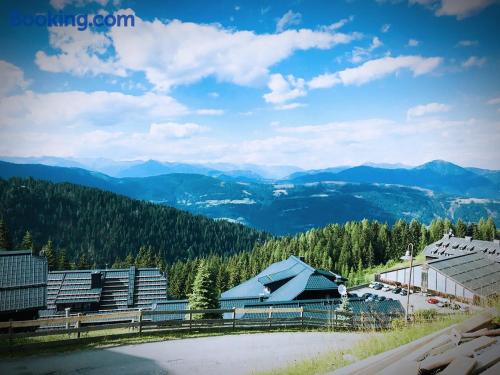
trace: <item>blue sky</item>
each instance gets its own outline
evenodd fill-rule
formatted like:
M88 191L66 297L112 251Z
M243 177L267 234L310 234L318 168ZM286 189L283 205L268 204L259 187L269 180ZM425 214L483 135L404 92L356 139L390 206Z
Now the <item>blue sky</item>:
M270 1L147 1L79 0L23 1L0 3L0 156L104 157L117 160L152 159L166 161L251 163L267 165L295 165L307 169L369 162L417 165L433 159L445 159L462 165L500 169L500 60L499 3L491 0L408 0ZM135 15L135 27L90 28L82 32L73 27L13 27L8 19L14 11L23 14L74 13Z

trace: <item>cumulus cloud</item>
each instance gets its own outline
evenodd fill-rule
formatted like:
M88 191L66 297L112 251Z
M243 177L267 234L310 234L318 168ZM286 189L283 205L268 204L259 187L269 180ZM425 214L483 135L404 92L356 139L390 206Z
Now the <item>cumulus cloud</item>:
M458 19L463 19L478 13L487 7L498 1L499 0L409 0L409 4L420 4L433 11L436 16L454 16Z
M488 60L484 57L481 58L476 56L472 56L470 57L462 63L462 67L464 68L479 67L483 66L486 62Z
M24 72L18 67L4 60L0 60L0 82L2 82L0 86L0 97L4 96L13 92L17 89L26 89L30 82L24 78Z
M78 76L104 74L110 74L120 76L125 76L126 72L125 68L119 65L115 59L111 57L104 59L102 56L107 53L112 44L112 40L107 34L103 33L94 32L89 29L81 31L74 27L51 27L49 30L49 44L58 53L50 55L43 51L38 51L35 56L35 62L41 70L52 72L68 72Z
M410 70L414 76L418 76L430 73L441 64L443 58L437 57L430 57L426 58L421 56L413 55L403 56L393 57L389 56L378 59L368 61L357 67L346 69L335 73L319 75L308 82L308 86L312 89L327 88L340 84L347 85L361 85L397 72L404 69Z
M276 32L283 32L283 31L291 26L299 25L301 22L302 17L300 13L295 13L291 10L287 12L281 17L277 20L276 27Z
M163 139L168 138L184 138L188 137L205 132L209 129L208 128L194 123L186 123L182 124L171 122L166 123L155 123L151 124L150 129L148 135L154 138L159 138Z
M304 79L296 79L293 75L289 75L285 77L280 74L271 75L268 83L268 87L271 91L263 96L266 102L274 104L278 104L298 98L306 95L305 83Z
M129 72L143 72L150 83L158 90L168 90L173 86L193 83L207 77L212 76L219 80L240 85L252 85L263 82L267 79L270 67L287 58L297 50L320 49L329 49L336 45L348 43L360 36L356 33L343 33L321 28L317 30L306 29L288 30L275 34L258 34L252 31L239 31L224 28L218 24L200 24L175 20L164 22L159 20L145 21L135 16L135 28L117 27L113 28L107 33L101 33L73 31L63 28L59 31L51 31L51 46L58 51L51 55L41 51L37 53L36 62L41 69L50 71L67 72L80 75L105 73L119 75L123 75ZM123 15L134 14L131 9L118 11Z
M36 93L28 91L22 94L5 97L0 102L0 127L21 129L26 127L46 129L50 127L61 128L84 126L110 126L119 125L123 127L130 126L139 126L139 124L164 121L188 113L187 108L169 96L150 93L138 96L128 95L118 92L97 91L93 92L71 91L47 93Z
M451 106L445 104L433 102L428 104L418 105L407 110L407 118L410 119L418 117L426 116L426 115L439 113L448 112L451 108Z

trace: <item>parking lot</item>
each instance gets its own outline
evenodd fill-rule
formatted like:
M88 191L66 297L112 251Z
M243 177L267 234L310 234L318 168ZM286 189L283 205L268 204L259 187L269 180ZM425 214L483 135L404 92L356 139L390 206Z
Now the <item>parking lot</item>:
M431 304L426 301L431 297L426 296L419 292L410 294L410 305L409 312L412 313L413 311L425 309L436 309L444 313L452 313L461 310L453 310L449 308L441 307L436 304ZM404 308L406 309L407 297L400 294L396 294L391 291L376 290L372 288L368 287L364 287L359 289L351 290L350 293L354 293L361 297L364 293L369 293L400 301ZM439 297L432 297L437 299L441 302L449 302L449 300L445 298ZM457 303L462 307L464 307L475 308L463 303ZM385 286L388 286L387 284L379 283ZM393 290L394 287L395 286L390 286Z

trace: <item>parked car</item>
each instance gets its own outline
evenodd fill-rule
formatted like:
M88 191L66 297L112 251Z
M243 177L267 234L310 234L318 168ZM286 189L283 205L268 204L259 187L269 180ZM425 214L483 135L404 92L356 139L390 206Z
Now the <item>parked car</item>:
M375 282L373 282L369 284L369 288L373 288L377 283Z
M385 296L378 296L378 301L383 301L387 299Z
M401 287L397 287L393 289L392 292L392 293L397 294L399 294L402 290L402 288Z
M390 291L393 289L389 286L384 286L382 289L382 291L387 291L385 292Z
M362 298L366 299L372 296L372 294L370 293L364 293L362 296Z
M383 286L382 284L377 284L373 286L373 289L376 290L380 290L384 287Z
M407 290L403 290L405 289L401 290L400 294L403 296L407 296L408 293Z
M427 303L432 304L438 304L439 302L439 300L435 298L431 298L433 297L427 299Z

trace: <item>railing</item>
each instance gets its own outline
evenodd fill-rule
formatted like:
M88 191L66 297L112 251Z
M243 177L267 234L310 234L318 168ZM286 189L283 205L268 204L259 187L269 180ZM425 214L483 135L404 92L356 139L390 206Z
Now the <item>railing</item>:
M0 342L8 342L10 347L15 346L22 339L28 339L33 337L57 335L62 341L65 336L80 339L84 333L109 330L122 329L120 333L104 333L106 337L136 334L140 335L146 332L157 332L166 330L175 331L189 331L207 329L260 329L276 327L321 327L337 330L358 330L390 328L392 320L401 318L401 314L369 314L317 309L308 309L303 307L287 308L271 308L234 308L228 309L152 311L146 310L125 311L84 315L80 314L67 317L55 317L24 321L16 321L0 322ZM200 319L200 315L208 315L213 318Z

